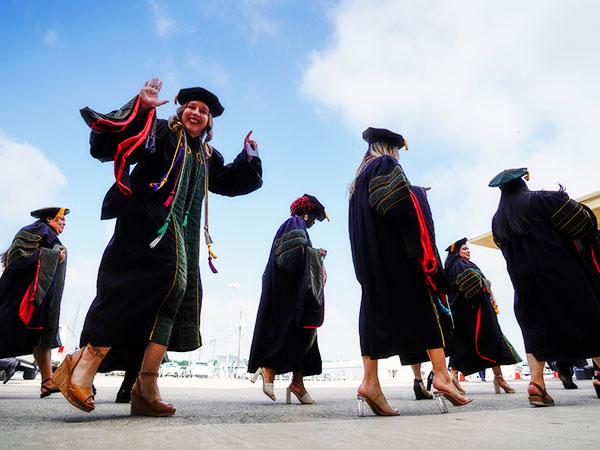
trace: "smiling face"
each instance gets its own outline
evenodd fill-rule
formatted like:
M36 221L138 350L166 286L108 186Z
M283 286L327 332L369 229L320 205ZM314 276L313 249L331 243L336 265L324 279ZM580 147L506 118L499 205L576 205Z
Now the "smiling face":
M64 229L66 222L64 217L55 217L53 218L48 218L47 221L48 226L58 235L62 233Z
M209 107L204 103L197 100L193 100L186 104L182 112L181 121L185 129L190 136L195 137L200 136L207 125L209 121Z
M467 244L463 244L460 248L459 252L459 256L464 259L469 260L470 260L470 250Z

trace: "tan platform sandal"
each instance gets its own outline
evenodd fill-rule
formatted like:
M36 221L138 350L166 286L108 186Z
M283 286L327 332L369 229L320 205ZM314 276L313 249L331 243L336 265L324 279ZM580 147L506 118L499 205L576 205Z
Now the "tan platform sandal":
M96 407L88 403L89 399L94 400L92 386L84 386L73 384L72 381L73 372L79 362L86 351L90 353L95 358L103 359L105 355L97 351L92 345L88 344L82 349L78 349L75 353L67 355L50 379L50 382L57 386L67 401L77 408L85 412L91 412Z
M137 380L131 391L131 407L130 414L134 416L161 417L166 417L174 415L176 409L173 404L167 403L159 399L151 401L146 400L142 395L138 384L140 376L147 376L158 377L158 372L140 372L138 375Z
M503 376L495 376L494 380L493 381L494 386L495 394L500 394L500 389L502 389L508 394L512 394L516 393L515 389L514 389L504 380Z

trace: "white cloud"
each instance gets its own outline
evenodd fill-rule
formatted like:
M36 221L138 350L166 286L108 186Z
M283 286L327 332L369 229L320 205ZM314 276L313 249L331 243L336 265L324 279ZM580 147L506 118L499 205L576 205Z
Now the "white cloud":
M215 16L227 21L234 20L242 31L250 44L255 44L263 38L272 38L278 35L283 27L282 21L276 18L275 8L281 3L270 0L214 0L202 3L202 12L210 16Z
M54 28L50 28L52 29L48 29L43 32L44 42L50 47L58 47L61 43L61 41L58 34L58 30Z
M63 187L67 184L67 180L58 167L45 156L41 150L26 142L20 142L12 139L0 129L0 176L3 186L0 192L0 215L3 225L16 225L21 224L21 219L27 212L40 207L61 202L57 202L57 195Z
M154 19L155 31L158 36L162 38L169 38L177 34L186 33L191 31L172 15L170 11L166 4L166 3L156 0L150 0L149 4L151 8Z
M195 53L187 51L185 61L186 66L196 72L200 73L203 78L208 78L214 85L222 87L230 81L232 77L228 71L219 64L200 57Z
M413 145L410 152L401 156L409 177L415 182L433 186L429 194L436 220L439 246L466 235L471 236L488 231L499 196L499 191L487 187L488 180L503 168L526 166L532 171L531 189L555 189L558 182L565 184L571 196L579 196L600 189L597 172L600 162L596 132L600 115L600 55L595 47L600 40L600 30L597 26L600 4L590 1L493 1L481 2L388 0L375 3L364 0L345 0L329 12L334 28L329 43L311 54L301 84L301 93L314 101L316 114L326 120L338 117L358 136L369 125L388 127L404 134ZM474 251L474 259L495 283L504 312L501 321L515 323L511 313L512 291L501 255L494 251ZM517 328L513 328L510 338L521 341Z
M600 111L600 59L594 44L600 40L600 30L595 23L600 6L593 2L502 1L490 2L382 1L375 7L369 1L349 0L340 3L331 13L334 30L330 45L312 53L302 81L302 91L323 108L339 115L356 134L370 124L382 124L406 134L410 140L434 142L441 148L432 152L436 157L422 174L408 171L409 176L423 178L431 183L442 207L433 212L455 220L441 225L461 235L467 227L470 233L485 232L498 197L497 191L486 188L487 181L502 168L526 165L533 171L532 187L554 188L558 181L565 183L572 194L579 195L598 189L597 170L600 160L595 132ZM428 152L423 148L413 148L414 152Z
M62 342L68 349L78 345L80 335L87 312L96 294L96 283L98 268L100 261L100 254L96 255L87 255L79 253L77 248L69 248L67 271L63 296L61 304L61 313L60 324L68 330L64 335L64 339L68 342Z

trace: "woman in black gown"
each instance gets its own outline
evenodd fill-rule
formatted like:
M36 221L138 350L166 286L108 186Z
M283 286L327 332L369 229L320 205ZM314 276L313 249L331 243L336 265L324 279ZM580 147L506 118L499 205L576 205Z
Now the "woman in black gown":
M413 360L412 355L428 354L433 366L435 395L441 401L442 395L456 405L464 405L472 401L460 394L454 385L446 367L444 347L446 343L437 303L445 296L442 290L444 278L423 212L424 206L410 190L410 184L398 160L398 150L406 145L402 136L385 129L369 128L362 135L369 145L350 188L349 229L355 273L362 288L359 324L361 349L365 371L362 383L358 389L359 413L365 401L377 415L397 415L398 411L390 406L382 392L377 373L377 360L395 355L403 355L413 364L423 359Z
M529 176L526 168L504 170L489 182L489 187L500 187L501 198L492 223L493 238L503 254L515 292L514 307L516 317L523 334L526 352L531 372L531 382L528 388L529 402L537 406L554 406L554 401L546 391L543 376L544 361L593 358L596 363L600 363L600 250L597 238L597 224L594 214L584 206L571 199L562 188L557 191L530 191L523 178Z
M42 381L40 397L44 398L57 391L57 387L49 381L52 374L51 349L60 346L59 327L60 309L66 271L66 249L62 244L58 237L63 231L66 223L65 215L69 213L69 209L58 207L50 207L30 212L37 221L22 228L16 235L10 247L2 256L2 264L4 271L0 279L0 358L19 356L32 353L41 373Z
M455 380L459 370L466 376L492 367L494 375L494 387L497 395L502 388L507 394L515 392L504 379L500 366L516 364L522 360L503 334L497 319L498 309L491 290L491 283L485 277L477 265L470 260L470 250L467 244L467 239L463 238L449 246L446 250L448 254L444 267L447 278L451 286L449 298L454 320L454 351L449 363Z
M208 191L229 196L247 194L262 186L262 171L256 143L247 136L244 149L231 164L225 165L222 155L211 146L213 118L222 114L223 108L216 96L202 87L181 89L176 99L181 106L169 121L156 119L156 108L167 102L157 98L163 82L153 79L144 85L137 96L120 109L108 114L100 114L86 108L81 111L83 118L92 129L90 140L92 156L102 161L114 161L116 182L107 193L102 208L102 219L116 218L115 232L104 253L99 270L96 296L87 314L80 342L83 348L74 354L67 356L53 377L69 402L87 413L95 408L91 385L98 367L109 350L117 357L144 351L141 370L131 392L131 415L168 416L175 412L174 406L161 400L157 383L158 369L166 350L190 351L202 346L199 329L202 295L198 260L200 235L203 227L211 269L215 270L211 260L215 258L208 227ZM204 202L204 228L200 220ZM135 168L129 174L129 165L136 163Z
M322 221L327 217L324 206L313 196L305 194L293 202L290 208L291 216L279 228L274 239L263 278L262 293L256 320L248 367L249 372L254 372L253 383L261 374L263 381L263 392L275 402L274 385L274 375L293 372L293 379L287 390L286 400L289 404L293 393L302 404L315 403L304 387L303 377L320 374L322 370L322 363L317 341L317 327L321 326L324 316L324 297L325 271L322 259L327 255L324 249L313 248L308 232L317 220Z

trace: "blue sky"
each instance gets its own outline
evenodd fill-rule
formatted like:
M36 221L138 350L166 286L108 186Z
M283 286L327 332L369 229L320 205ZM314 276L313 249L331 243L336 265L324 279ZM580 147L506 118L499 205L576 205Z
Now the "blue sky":
M97 266L113 225L99 220L101 200L112 181L112 164L102 164L88 156L88 132L77 111L85 105L104 112L118 107L137 93L144 80L157 75L164 80L163 97L171 101L179 88L198 84L216 92L227 110L216 122L214 144L230 161L240 149L245 133L253 128L264 165L264 188L251 195L234 199L211 197L211 225L220 274L211 275L201 257L205 296L202 329L206 344L216 337L216 353L224 354L229 319L240 309L246 314L241 353L247 355L260 289L260 280L274 232L288 214L288 204L304 191L320 197L333 221L317 225L310 232L315 245L328 249L327 321L320 331L320 345L324 358L359 357L357 317L361 291L354 278L347 233L347 187L365 147L359 135L366 126L385 126L406 135L411 147L400 159L413 184L428 185L441 249L453 240L487 231L499 195L485 185L502 167L529 166L533 172L532 188L553 188L560 180L575 197L597 189L598 155L594 133L597 128L600 64L596 49L598 6L592 2L531 2L524 6L517 2L487 2L473 7L456 2L404 1L344 1L242 0L93 2L8 0L0 4L0 45L2 100L0 111L0 174L6 187L0 194L0 246L7 247L16 230L30 221L27 211L50 203L71 207L63 240L70 252L62 321L71 327L78 304L81 309L77 329L94 295ZM493 281L502 311L500 321L513 344L522 351L522 340L512 312L512 290L499 252L473 248L473 258ZM159 108L159 117L167 118L174 110L172 103ZM238 283L233 299L228 284Z

